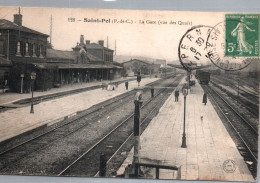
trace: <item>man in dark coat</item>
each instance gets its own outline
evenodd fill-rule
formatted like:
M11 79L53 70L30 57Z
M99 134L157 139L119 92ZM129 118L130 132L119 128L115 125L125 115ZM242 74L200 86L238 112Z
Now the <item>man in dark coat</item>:
M125 84L126 90L128 90L128 81L126 81Z
M152 85L151 90L151 97L154 97L154 87Z
M204 92L202 104L203 102L205 106L207 102L207 94L205 93Z
M175 102L178 102L179 92L179 90L177 88L175 91Z

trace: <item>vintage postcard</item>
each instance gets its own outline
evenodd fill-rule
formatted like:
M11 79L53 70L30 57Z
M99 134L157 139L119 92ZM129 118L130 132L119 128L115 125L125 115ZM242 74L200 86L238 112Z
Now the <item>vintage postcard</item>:
M257 182L259 110L259 44L260 14L255 13L187 12L123 10L78 9L11 7L0 7L0 175L23 175L124 178L190 180L203 180L253 182Z

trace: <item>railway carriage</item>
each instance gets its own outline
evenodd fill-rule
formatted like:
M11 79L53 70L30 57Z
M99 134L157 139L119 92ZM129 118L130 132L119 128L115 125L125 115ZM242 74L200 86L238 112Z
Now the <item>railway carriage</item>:
M209 72L201 71L198 70L196 73L196 78L198 79L200 84L203 84L208 85L208 84L210 80L210 73Z

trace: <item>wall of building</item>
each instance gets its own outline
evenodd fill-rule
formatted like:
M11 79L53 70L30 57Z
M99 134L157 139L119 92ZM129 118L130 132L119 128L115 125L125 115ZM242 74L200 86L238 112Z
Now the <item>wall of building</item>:
M150 74L150 64L143 62L134 60L132 61L123 63L123 66L126 71L127 75L130 76L136 75L139 72L141 72L141 74L146 74L144 75Z
M111 51L104 49L87 49L87 53L88 52L93 55L97 57L102 61L104 61L104 63L113 63L113 51Z
M8 58L9 56L9 60L11 60L15 62L18 61L26 61L30 62L35 61L45 61L46 54L47 38L46 36L43 36L30 33L22 32L23 31L11 30L9 32L9 46L8 43L8 31L6 30L0 30L1 35L0 37L0 41L3 41L4 45L3 48L4 58ZM37 47L41 46L42 48L41 52L42 54L39 53L40 52L39 48L38 55L37 53L34 58L33 56L32 47L33 43ZM18 45L17 47L18 41L20 41L20 55L17 51ZM26 43L28 43L28 51L26 54ZM9 54L8 51L8 45L9 47Z

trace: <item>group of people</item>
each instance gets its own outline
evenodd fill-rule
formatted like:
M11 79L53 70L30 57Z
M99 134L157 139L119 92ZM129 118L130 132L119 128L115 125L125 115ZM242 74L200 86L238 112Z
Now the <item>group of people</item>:
M179 89L177 88L176 87L175 94L175 102L178 102L179 93ZM205 106L207 103L207 95L206 91L203 95L203 97L202 104L203 102ZM182 91L184 88L183 86Z
M179 93L179 89L177 88L176 87L175 94L175 102L178 102ZM207 93L205 92L203 96L202 104L203 102L205 106L207 103ZM154 97L154 89L152 86L151 91L151 97ZM125 83L126 90L128 90L128 86L129 84L127 80ZM183 91L185 88L185 84L182 89Z

